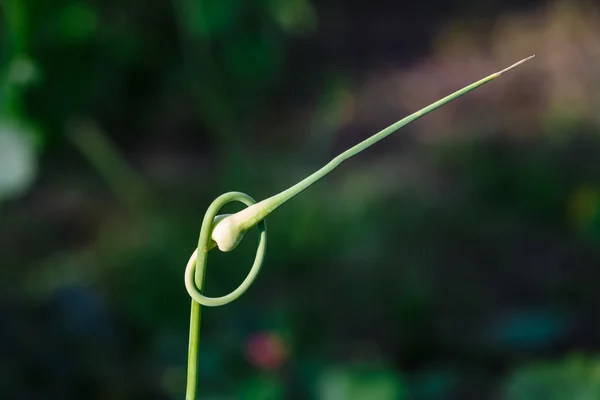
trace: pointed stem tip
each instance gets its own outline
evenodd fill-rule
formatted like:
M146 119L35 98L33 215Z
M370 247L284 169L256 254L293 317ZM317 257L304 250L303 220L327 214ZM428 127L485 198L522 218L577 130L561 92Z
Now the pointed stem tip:
M535 57L535 55L532 55L528 57L506 68L496 73L497 77L498 76L518 66L531 59Z

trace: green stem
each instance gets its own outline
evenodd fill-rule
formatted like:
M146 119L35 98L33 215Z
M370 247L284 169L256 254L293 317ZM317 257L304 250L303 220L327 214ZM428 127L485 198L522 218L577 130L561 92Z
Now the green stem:
M289 188L261 202L266 205L267 211L263 218L280 206L294 197L331 172L343 162L355 155L359 153L410 123L456 99L481 86L497 78L504 73L536 56L532 55L504 69L465 87L443 98L391 125L363 141L340 154L324 166L306 178Z
M197 377L197 366L199 342L199 338L201 315L201 308L200 304L193 300L191 302L190 329L188 355L187 381L186 392L186 400L195 400L196 395Z

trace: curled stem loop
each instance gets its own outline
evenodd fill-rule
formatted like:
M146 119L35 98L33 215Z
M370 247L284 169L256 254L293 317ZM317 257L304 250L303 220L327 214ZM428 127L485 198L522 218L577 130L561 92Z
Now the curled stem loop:
M218 212L225 204L236 201L240 202L249 207L257 202L246 194L239 192L229 192L218 197L211 205L207 211L204 218L197 248L191 256L187 264L185 272L185 283L186 289L191 298L198 303L205 306L213 307L225 305L233 301L242 295L246 291L256 278L264 260L266 249L266 242L267 236L265 219L261 220L257 225L259 232L259 242L254 262L247 276L244 280L237 288L227 295L219 297L208 297L201 294L206 267L207 257L208 251L211 245L211 240L210 236L214 220Z
M186 400L194 400L195 396L197 380L197 364L200 321L200 305L212 307L225 305L239 298L251 285L257 277L265 257L267 238L266 223L263 218L257 225L259 236L258 246L254 262L247 276L241 284L229 294L219 297L207 297L202 294L208 252L213 245L211 235L215 218L222 207L231 202L240 202L249 207L257 203L250 195L239 192L229 192L220 196L211 203L204 217L199 236L198 246L191 256L187 264L185 272L185 283L186 289L192 300L190 322Z

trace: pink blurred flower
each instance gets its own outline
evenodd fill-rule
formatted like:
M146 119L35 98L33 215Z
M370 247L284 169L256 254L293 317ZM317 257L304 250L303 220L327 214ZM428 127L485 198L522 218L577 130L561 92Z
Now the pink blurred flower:
M245 347L246 355L250 362L257 367L267 370L272 370L279 369L284 363L288 355L288 350L285 342L281 336L276 333L264 332L253 335L247 342Z

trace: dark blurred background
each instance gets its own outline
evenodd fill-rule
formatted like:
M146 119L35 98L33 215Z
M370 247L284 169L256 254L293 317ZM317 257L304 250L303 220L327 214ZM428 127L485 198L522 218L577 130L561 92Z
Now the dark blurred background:
M449 93L534 53L536 59L411 125L353 159L270 216L267 260L257 281L241 299L225 307L204 309L200 347L199 399L418 399L600 399L600 6L591 1L444 1L191 0L57 1L2 0L0 34L0 394L1 399L183 399L190 302L182 282L185 264L194 248L205 209L221 193L237 189L261 200L290 186L360 140ZM233 253L210 253L205 294L224 295L240 283L249 269L257 237L252 232Z

